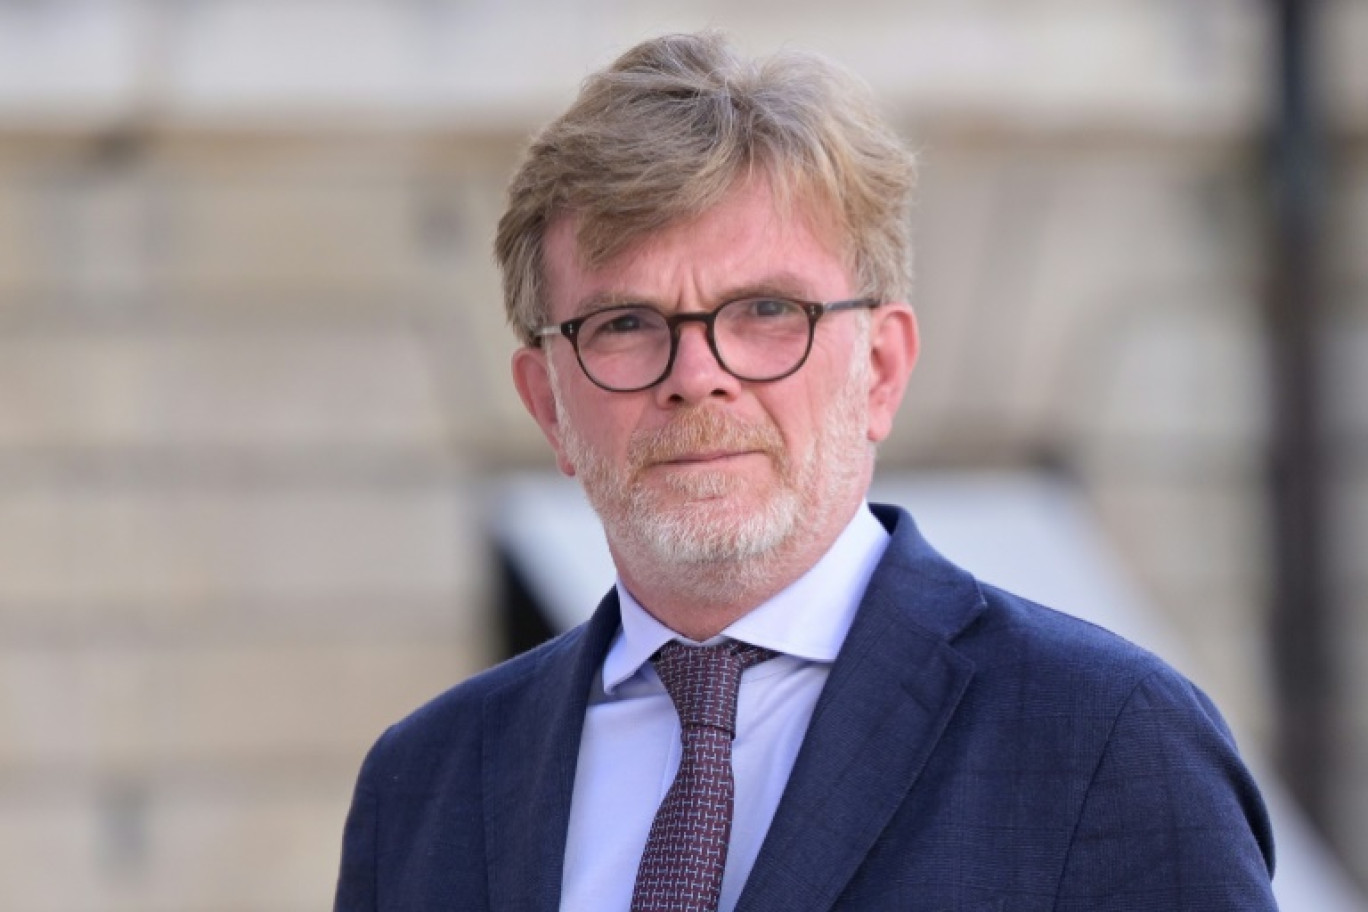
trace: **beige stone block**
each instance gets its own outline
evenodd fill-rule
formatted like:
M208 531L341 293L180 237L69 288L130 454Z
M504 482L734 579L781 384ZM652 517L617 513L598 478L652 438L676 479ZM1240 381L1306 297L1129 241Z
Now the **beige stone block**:
M498 272L489 251L503 204L503 185L518 151L510 146L497 152L501 166L451 181L443 203L428 216L429 220L455 222L455 227L442 229L459 235L444 242L438 230L430 230L425 243L432 263L426 295L437 304L422 309L420 328L434 379L449 406L447 417L460 444L493 464L528 464L529 460L540 460L547 447L512 386L510 358L521 342L507 322ZM429 153L443 158L431 165L434 180L444 162L463 150L432 148ZM457 211L443 215L442 208L451 204Z
M463 636L414 642L378 642L345 644L226 647L172 653L163 656L154 673L158 681L152 703L153 748L169 757L185 757L209 764L228 758L331 756L359 760L358 747L365 749L385 728L441 692L481 669L488 662L487 644L470 629Z
M0 653L0 774L36 776L43 772L101 771L106 774L137 775L187 769L221 770L284 761L326 761L345 767L358 763L365 748L388 726L434 696L485 666L490 660L489 642L474 623L441 638L330 642L191 643L179 646L105 641L77 647L9 646Z
M407 329L342 330L300 329L173 333L151 329L141 334L41 334L0 337L0 446L25 447L102 446L151 448L216 445L238 447L337 446L442 448L449 421L463 417L448 415L433 386L433 359L443 356Z
M174 612L237 598L259 601L274 597L337 598L343 603L390 594L420 596L454 592L485 577L470 496L440 484L417 484L389 490L270 489L246 487L241 490L127 490L78 487L9 491L0 496L0 609L21 611L54 605L152 602Z
M220 912L231 909L292 912L328 908L336 878L343 821L351 787L351 777L323 771L303 782L287 777L274 780L242 776L150 782L120 807L93 782L31 798L0 791L0 908L35 912Z
M103 166L76 143L56 154L47 144L37 143L0 170L0 288L42 302L43 295L86 296L102 299L139 293L145 288L152 255L151 240L155 233L155 201L141 169ZM75 152L77 157L69 160L63 156Z
M145 291L156 256L154 245L159 232L156 194L145 172L139 168L101 166L93 164L60 172L46 185L39 203L50 234L46 239L53 287L97 301L115 296L133 296Z
M1245 453L1266 436L1268 383L1265 344L1255 314L1232 306L1214 310L1201 299L1170 300L1166 309L1147 312L1136 309L1117 320L1115 331L1097 337L1087 381L1081 384L1083 396L1076 429L1089 445L1131 447L1138 443L1159 443L1172 454L1216 445Z
M13 774L45 769L66 770L133 765L142 762L149 749L147 718L153 696L146 659L125 649L98 646L79 649L48 649L30 646L8 646L0 651L0 773Z
M1260 596L1267 584L1266 513L1253 479L1237 474L1184 478L1121 473L1099 474L1089 477L1091 496L1105 527L1146 586L1167 604L1180 592L1227 593L1216 605L1246 605L1246 609L1232 612L1228 619L1231 623L1247 621L1246 614L1259 610Z
M1108 313L1120 308L1123 321L1133 312L1187 310L1187 299L1172 300L1172 292L1195 288L1219 295L1235 290L1248 268L1258 265L1261 239L1239 170L1238 150L1197 145L1181 147L1121 145L1101 148L1062 142L1035 150L1007 147L1000 150L1008 176L1044 172L1039 187L1005 185L1007 200L1015 203L1015 225L1024 229L998 239L1004 254L1021 258L1022 277L1031 279L1019 291L1040 299L1037 305L1048 308L1055 299L1081 305L1085 311ZM1106 330L1106 324L1087 326L1087 330ZM1009 245L1022 245L1014 255ZM1224 297L1212 302L1223 307Z
M21 163L3 162L0 166L0 313L5 312L8 297L32 293L45 279L43 266L48 259L38 229L40 222L36 208L36 194L31 184L32 176Z
M418 254L415 202L402 170L383 160L376 167L326 168L326 151L314 161L302 156L283 160L270 169L234 170L209 175L184 168L170 186L172 213L158 257L157 279L174 287L250 288L334 294L344 303L358 295L390 296L398 289L409 289L424 269Z
M96 853L100 834L96 810L88 796L78 791L35 797L15 794L11 789L1 789L0 794L0 908L26 912L98 912L108 908L106 886Z
M441 392L441 400L449 406L444 413L457 454L474 462L498 466L541 466L554 471L549 447L515 391L511 374L511 356L519 344L505 324L497 292L481 297L455 295L454 301L466 301L470 310L425 316L423 334L433 383Z
M913 408L932 414L931 422L910 422L899 436L961 434L970 442L1008 438L1049 448L1061 429L1092 435L1107 430L1226 437L1244 442L1257 432L1260 342L1252 303L1241 297L1257 240L1244 217L1241 189L1220 155L1083 150L1064 145L998 149L938 143L928 157L915 216L918 271L916 299L923 330L923 351L908 397Z
M279 910L290 912L330 908L336 881L343 823L352 783L349 779L322 777L312 787L300 790L245 792L231 788L215 793L173 790L158 799L151 810L147 888L116 908L123 912L217 912L224 909Z

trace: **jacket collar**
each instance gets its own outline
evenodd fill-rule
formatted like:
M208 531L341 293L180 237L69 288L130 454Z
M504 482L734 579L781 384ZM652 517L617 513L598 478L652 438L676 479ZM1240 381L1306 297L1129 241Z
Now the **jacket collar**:
M829 676L774 819L738 905L737 912L814 912L831 908L899 806L905 801L958 705L973 674L973 664L950 644L985 608L975 579L937 554L919 534L910 516L900 509L875 506L875 513L894 536L868 587L855 622Z

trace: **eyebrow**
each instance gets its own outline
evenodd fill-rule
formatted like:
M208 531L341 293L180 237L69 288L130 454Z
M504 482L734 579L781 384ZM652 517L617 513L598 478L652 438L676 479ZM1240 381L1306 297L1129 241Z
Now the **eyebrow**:
M749 298L774 297L805 302L815 300L814 296L803 290L811 287L802 279L792 272L779 272L746 284L730 287L714 297L714 308L728 302ZM612 291L605 291L591 294L579 302L572 316L576 318L607 308L631 305L648 306L664 312L670 311L648 296Z

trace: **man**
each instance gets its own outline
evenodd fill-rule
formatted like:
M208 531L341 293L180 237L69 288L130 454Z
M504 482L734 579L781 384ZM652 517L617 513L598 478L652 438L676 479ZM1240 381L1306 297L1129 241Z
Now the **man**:
M587 81L576 103L536 139L512 182L496 245L510 320L525 344L513 357L513 382L567 474L578 476L603 525L619 578L588 624L452 689L385 733L364 763L345 834L337 909L588 910L1271 910L1272 837L1261 801L1216 710L1194 687L1152 656L1097 629L983 584L935 554L902 510L865 504L876 444L888 434L918 350L909 294L907 219L913 164L858 85L823 61L792 54L757 63L738 57L717 34L648 40Z

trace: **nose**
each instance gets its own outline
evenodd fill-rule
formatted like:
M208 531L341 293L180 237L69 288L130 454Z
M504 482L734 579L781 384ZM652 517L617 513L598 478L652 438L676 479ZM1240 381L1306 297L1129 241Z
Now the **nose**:
M689 321L678 325L675 359L669 374L655 389L661 404L696 404L712 398L728 399L737 396L741 382L722 367L709 344L706 325Z

